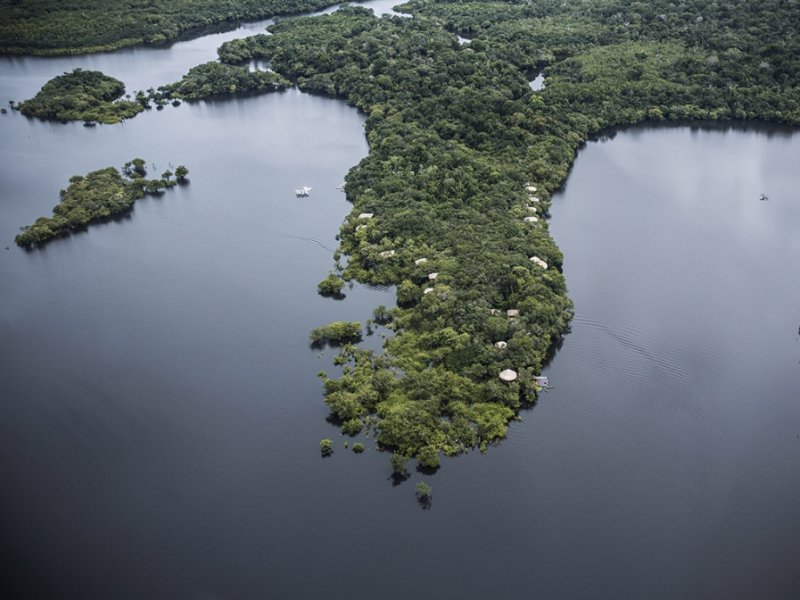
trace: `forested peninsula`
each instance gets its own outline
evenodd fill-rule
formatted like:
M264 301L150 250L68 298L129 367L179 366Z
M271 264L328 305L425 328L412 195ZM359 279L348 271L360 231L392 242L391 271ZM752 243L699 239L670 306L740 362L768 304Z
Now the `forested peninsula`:
M347 435L373 428L379 443L394 451L393 468L401 475L410 456L429 469L439 465L441 452L451 455L501 439L521 407L535 401L538 387L535 377L568 325L573 312L560 267L564 259L549 234L547 221L550 196L563 183L580 144L606 128L649 120L759 119L794 124L800 123L800 93L794 75L800 71L799 5L776 0L756 4L739 0L723 4L586 0L575 2L416 2L403 6L414 18L374 17L366 9L350 8L319 18L285 20L270 28L271 33L225 43L218 52L223 63L240 64L259 58L304 90L344 99L367 114L368 156L347 175L346 191L355 208L340 229L341 252L349 257L345 266L337 261L337 275L346 280L397 285L398 307L388 315L395 332L381 355L346 345L337 360L345 372L335 379L322 374L327 404ZM532 91L526 79L543 70L546 84L542 91ZM470 37L461 45L455 34Z
M179 183L186 183L189 170L183 165L178 166L174 172L167 170L157 179L148 179L144 159L135 158L124 165L121 173L116 167L109 167L91 172L84 176L77 175L70 178L68 187L59 191L60 201L53 209L53 217L41 217L15 237L15 241L18 246L27 247L34 245L41 245L55 238L67 235L72 232L85 229L89 224L105 220L130 211L135 201L149 194L157 195Z
M334 296L346 280L397 285L397 308L376 310L375 321L395 330L380 355L347 343L361 335L355 323L335 323L312 331L312 342L344 342L336 362L344 371L337 379L322 373L326 403L346 435L374 434L382 447L393 450L392 467L402 477L408 458L416 458L424 469L438 467L441 454L453 455L500 440L521 408L534 403L541 388L536 376L568 327L573 313L561 267L564 258L550 236L547 219L551 196L563 183L580 145L606 128L650 121L765 120L795 125L800 124L800 4L789 0L711 2L654 0L646 3L612 0L469 2L418 0L401 7L413 17L374 17L371 11L351 6L326 17L283 19L264 34L225 43L218 52L223 69L242 68L254 59L267 61L274 72L306 91L343 99L367 114L368 156L346 176L346 192L355 207L341 227L333 272L320 286L320 291ZM545 74L545 89L533 91L527 81L539 72Z

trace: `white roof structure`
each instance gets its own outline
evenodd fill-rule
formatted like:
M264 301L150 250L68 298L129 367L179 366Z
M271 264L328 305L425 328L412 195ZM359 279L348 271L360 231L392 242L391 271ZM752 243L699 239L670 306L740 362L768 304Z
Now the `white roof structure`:
M520 315L520 311L517 309L507 309L506 313L508 317L517 317Z
M538 222L538 217L534 216L527 216L529 217L525 217L524 220L525 222L534 223Z
M502 350L506 349L508 344L504 341L499 341L494 344L495 348Z
M534 203L539 203L540 201L540 199L538 197L534 196L530 195L532 196L529 196L529 200Z
M505 382L514 382L517 378L517 372L511 369L506 369L499 374L500 379Z
M533 262L533 263L545 270L549 269L548 268L548 263L537 256L534 256L529 259Z
M358 219L371 219L374 217L374 213L361 213L358 215Z
M429 273L427 277L428 277L428 279L432 281L436 280L439 274L436 272L432 272L434 273Z
M434 288L430 287L428 287L423 290L423 294L427 294L433 292L434 290Z
M429 261L428 260L427 258L419 258L414 261L415 265L420 265L425 263Z
M530 192L536 192L538 188L532 185L528 185L527 187L526 185L526 190Z
M396 250L393 249L385 251L379 253L379 257L386 258L391 257L395 255L395 251Z

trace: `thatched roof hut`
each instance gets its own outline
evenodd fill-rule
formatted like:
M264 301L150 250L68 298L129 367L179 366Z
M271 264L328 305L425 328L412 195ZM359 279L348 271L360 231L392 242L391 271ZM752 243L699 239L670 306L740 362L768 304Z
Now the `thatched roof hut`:
M506 369L499 374L500 381L509 382L514 382L517 378L517 372L511 369Z

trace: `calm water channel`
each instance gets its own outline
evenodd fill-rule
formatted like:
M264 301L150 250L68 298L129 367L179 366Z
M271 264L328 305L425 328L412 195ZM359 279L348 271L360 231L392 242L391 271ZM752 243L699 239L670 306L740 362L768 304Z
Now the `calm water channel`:
M495 449L446 461L440 473L426 479L435 490L432 510L419 510L411 481L393 488L386 455L370 450L359 456L345 450L328 422L316 371L330 367L331 355L310 350L306 335L313 326L335 319L366 320L375 305L393 301L391 291L355 287L343 303L318 298L314 288L331 266L336 232L349 207L335 186L366 153L362 116L339 102L293 92L147 112L122 125L88 128L27 120L19 114L0 115L0 555L12 576L3 580L11 598L435 598L796 598L800 589L800 476L800 281L795 272L800 259L800 135L773 129L638 128L586 146L554 206L552 229L567 258L565 268L576 309L575 326L547 372L554 386ZM191 185L139 202L131 216L27 253L12 245L17 228L49 212L70 175L124 162L139 155L162 170L172 163L189 165ZM174 80L190 66L212 58L222 37L214 35L159 50L139 49L91 57L0 60L0 100L28 98L46 79L73 66L101 68L136 89ZM334 457L321 460L317 442L328 435L338 440ZM314 186L312 197L297 201L291 191L300 184ZM252 34L252 25L226 37Z

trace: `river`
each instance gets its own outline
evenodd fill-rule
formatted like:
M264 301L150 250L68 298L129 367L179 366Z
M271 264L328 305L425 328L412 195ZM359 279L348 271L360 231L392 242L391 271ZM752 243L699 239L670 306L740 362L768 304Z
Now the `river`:
M387 454L347 452L327 416L316 371L331 368L331 354L308 347L308 330L333 319L366 320L375 305L392 303L392 291L355 286L342 303L317 297L315 284L331 269L336 230L350 207L335 187L366 152L362 116L342 103L289 90L281 94L153 110L121 125L90 127L33 121L15 113L0 116L0 382L0 482L0 549L14 598L298 598L311 597L572 598L796 598L800 583L795 558L800 550L798 461L800 457L800 282L793 271L800 260L799 135L774 128L635 128L587 145L553 206L552 230L565 255L565 272L577 310L572 332L546 372L555 386L509 430L508 440L488 451L444 461L441 472L392 486ZM136 155L164 170L171 163L189 166L191 184L138 202L130 215L27 253L12 244L17 228L50 211L70 175L125 162ZM174 80L191 65L211 59L221 37L253 33L251 26L159 49L133 49L90 57L0 60L0 98L28 98L50 76L77 66L101 68L136 89ZM432 510L419 510L412 485L424 479L434 488ZM333 437L337 449L330 459L320 459L318 441ZM299 200L291 192L301 184L315 188L311 197Z

